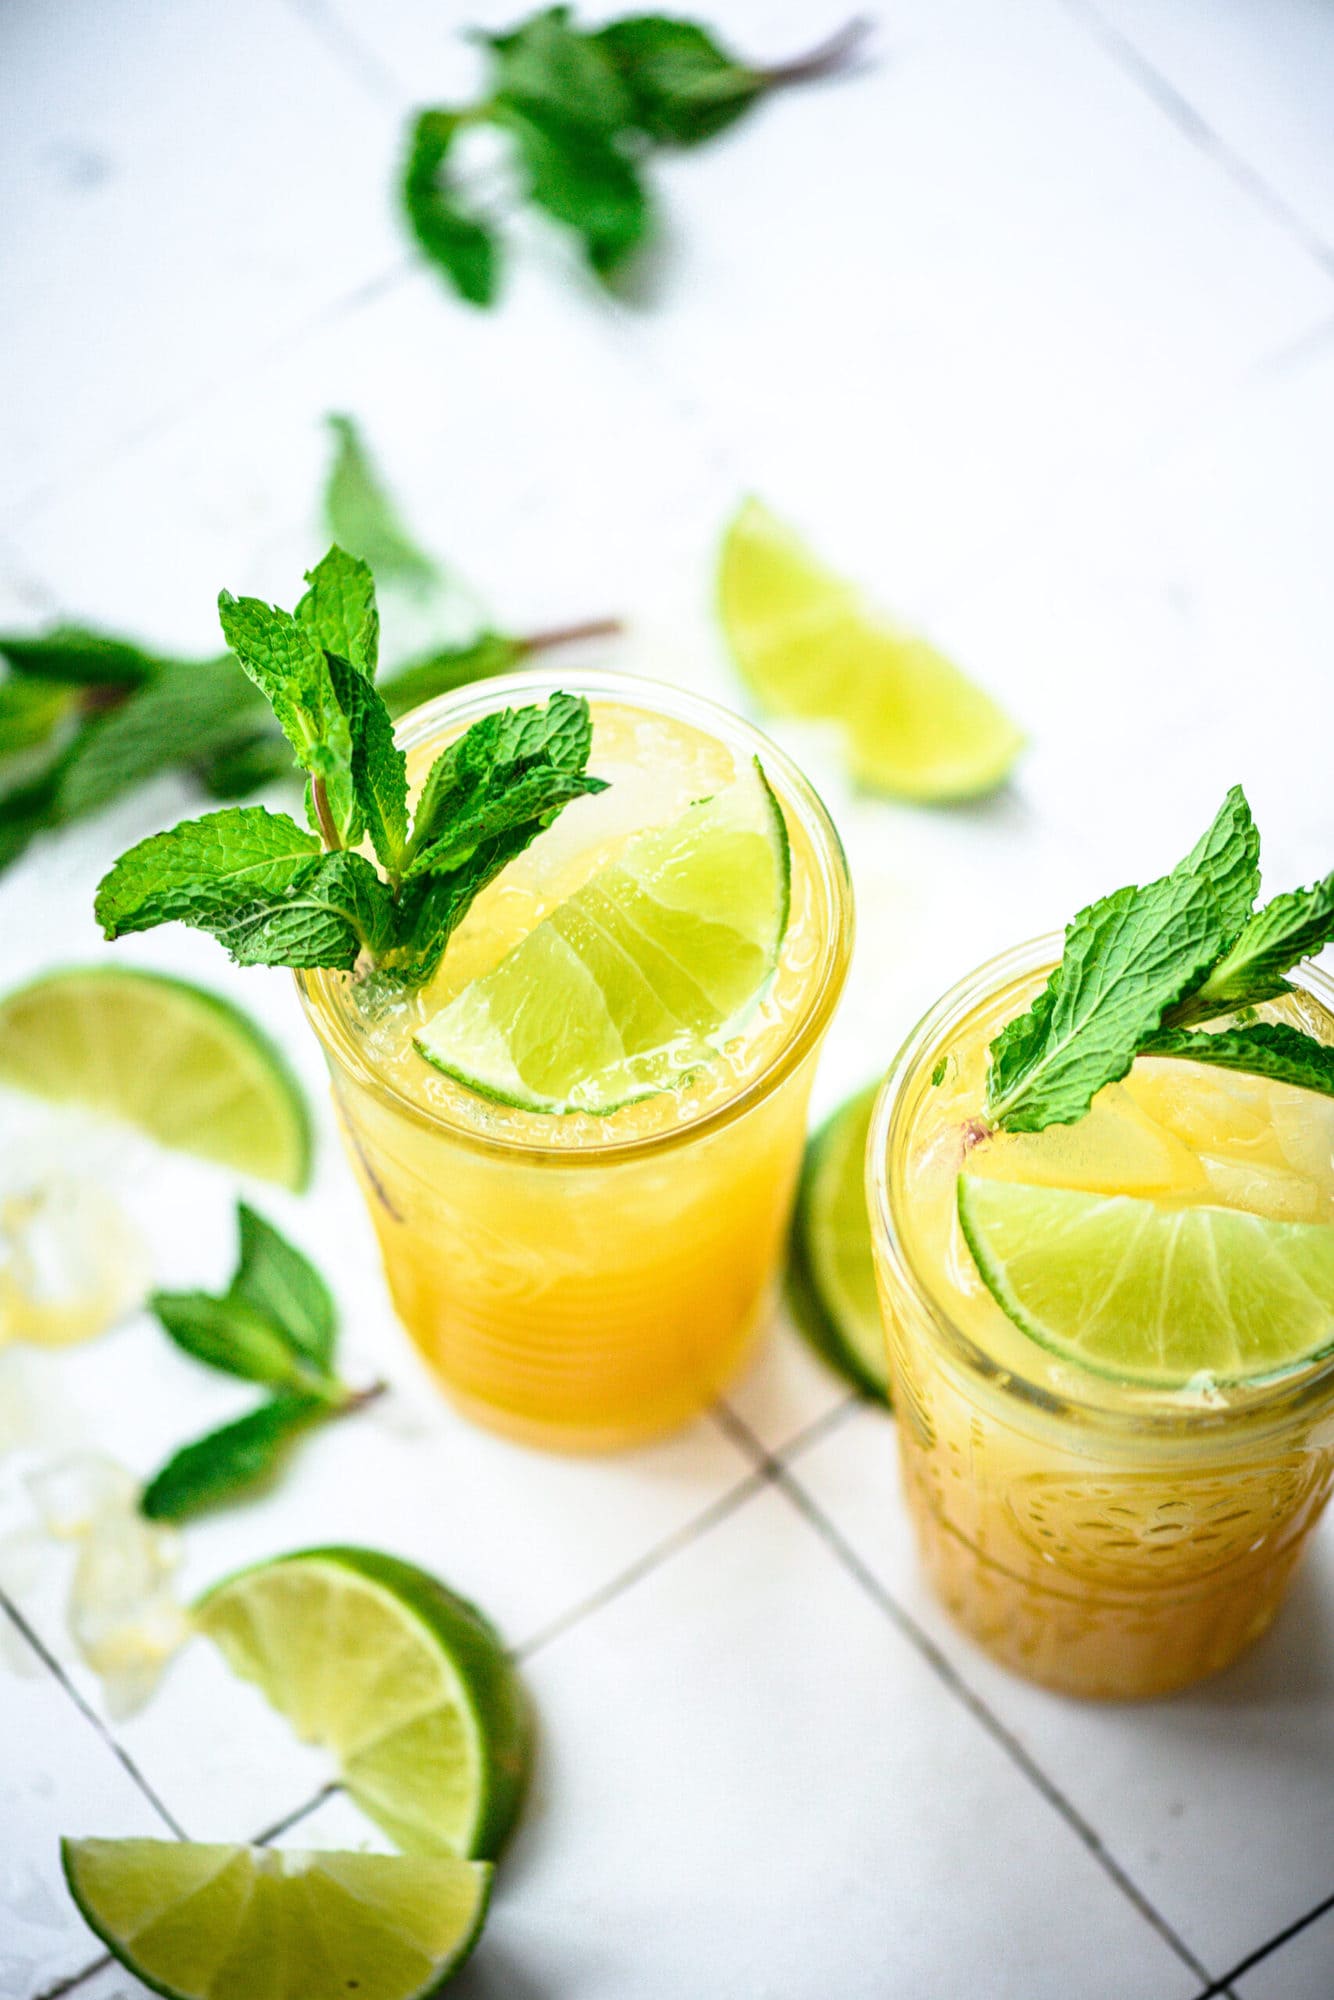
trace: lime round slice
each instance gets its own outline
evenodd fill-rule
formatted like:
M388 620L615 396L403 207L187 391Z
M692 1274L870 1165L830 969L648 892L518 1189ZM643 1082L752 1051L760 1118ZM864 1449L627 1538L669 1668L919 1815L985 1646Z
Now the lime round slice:
M347 1794L406 1852L494 1857L517 1817L530 1761L530 1722L522 1688L494 1630L479 1611L412 1564L362 1548L330 1547L290 1555L242 1571L210 1590L194 1608L196 1627L217 1643L235 1672L256 1684L302 1739L323 1745L335 1755Z
M860 1391L887 1402L888 1376L883 1326L878 1302L864 1183L867 1138L877 1087L873 1084L847 1100L809 1140L795 1209L789 1250L788 1295L797 1323L814 1346Z
M844 726L852 773L866 786L917 801L946 801L985 794L1006 779L1024 742L1022 735L996 702L929 643L868 610L853 587L825 571L766 508L752 498L744 503L725 534L720 562L719 599L722 624L738 665L764 706L778 713L837 721Z
M216 995L177 978L111 967L76 967L48 974L0 999L0 1080L52 1100L69 1102L134 1123L157 1141L300 1191L308 1180L312 1146L310 1122L301 1088L281 1053L246 1014Z
M491 969L469 984L413 1038L425 1059L485 1097L535 1111L603 1113L675 1085L709 1059L755 1007L773 977L788 917L791 855L782 811L758 763L745 776L661 826L641 832Z
M981 1276L1000 1306L1026 1334L1070 1360L1129 1381L1177 1389L1203 1376L1223 1384L1262 1380L1291 1371L1334 1350L1334 1225L1282 1222L1237 1209L1208 1206L1167 1207L1145 1200L961 1176L957 1201L963 1231Z
M151 1989L179 2000L347 2000L418 2000L439 1990L470 1953L484 1926L492 1870L489 1864L451 1856L415 1857L348 1851L292 1851L162 1840L94 1839L62 1840L62 1861L71 1893L85 1919L118 1960Z

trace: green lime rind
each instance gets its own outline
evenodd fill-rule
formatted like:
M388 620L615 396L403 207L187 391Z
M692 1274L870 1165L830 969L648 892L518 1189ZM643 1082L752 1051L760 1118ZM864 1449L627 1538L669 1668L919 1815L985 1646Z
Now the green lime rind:
M440 1991L470 1956L485 1926L492 1884L492 1864L451 1856L413 1857L332 1850L316 1852L166 1840L63 1838L60 1859L70 1894L89 1927L127 1971L166 2000L210 2000L217 1991L239 1992L238 1973L273 2000L342 2000L353 1989L365 2000L424 2000Z
M254 1682L306 1740L322 1742L337 1756L346 1793L398 1846L411 1853L449 1852L494 1860L512 1831L522 1804L532 1763L533 1717L521 1682L494 1627L477 1608L412 1563L369 1549L335 1545L302 1551L242 1570L210 1588L193 1607L196 1626L219 1645L236 1673ZM349 1653L327 1645L330 1611L338 1618L340 1598L357 1613L341 1630ZM403 1650L394 1667L407 1692L399 1700L383 1669L396 1642ZM270 1599L282 1607L280 1618L253 1616ZM378 1626L384 1643L377 1651L372 1626Z
M1205 1380L1223 1387L1262 1384L1296 1372L1334 1354L1334 1225L1278 1221L1243 1210L1208 1205L1169 1207L1143 1198L1051 1188L964 1175L958 1180L958 1213L965 1240L986 1286L1007 1316L1032 1340L1079 1366L1123 1382L1172 1391Z
M110 966L75 967L50 972L0 998L0 1081L51 1101L71 1103L131 1122L158 1142L302 1192L309 1182L314 1136L302 1088L283 1053L251 1018L229 1001L186 980L154 972Z
M1024 736L996 701L929 642L868 609L854 587L822 566L790 530L753 497L743 501L723 536L717 575L717 613L738 670L767 711L840 724L853 777L870 789L921 803L949 803L984 796L1006 781L1025 743Z
M846 1100L808 1140L790 1234L785 1290L798 1328L816 1351L862 1394L887 1405L890 1399L884 1332L877 1296L864 1184L864 1158L877 1085L870 1085Z
M488 1101L539 1114L608 1116L646 1097L684 1088L752 1014L773 982L791 910L791 857L786 820L758 758L752 771L663 826L644 829L485 973L469 983L413 1037L417 1052L441 1072Z

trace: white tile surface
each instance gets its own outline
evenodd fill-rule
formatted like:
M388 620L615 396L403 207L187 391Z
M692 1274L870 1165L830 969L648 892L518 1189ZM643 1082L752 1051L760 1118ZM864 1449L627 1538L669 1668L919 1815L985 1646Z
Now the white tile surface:
M1334 17L1321 0L1187 0L1165 7L1157 0L1074 0L1075 9L1102 19L1153 72L1209 130L1200 140L1218 139L1243 171L1249 169L1334 263L1334 179L1329 158L1326 81L1334 56Z
M169 1837L168 1830L96 1729L46 1671L0 1607L0 1645L4 1648L3 1735L0 1739L0 1996L20 2000L76 1970L96 1955L97 1945L68 1897L61 1874L58 1843L62 1834L99 1832Z
M10 202L2 234L0 622L76 615L180 648L212 650L219 585L289 598L314 549L327 410L357 414L414 528L510 630L623 611L633 628L604 658L739 701L708 610L716 532L742 490L758 489L893 608L922 622L1015 709L1034 741L1011 789L960 813L916 812L854 796L828 733L783 727L846 835L860 907L859 953L816 1089L817 1115L881 1067L917 1015L958 972L1130 872L1166 866L1238 775L1255 798L1275 886L1329 865L1330 464L1334 463L1334 157L1330 15L1305 0L1015 0L904 0L880 26L875 63L854 80L777 102L717 146L663 165L664 245L639 304L603 301L541 227L523 229L501 313L478 316L412 264L392 216L391 179L408 104L469 93L477 62L455 27L514 15L512 0L442 10L428 0L243 0L233 7L13 3L0 11ZM528 1455L466 1428L435 1397L389 1312L365 1217L327 1128L320 1068L286 979L231 971L207 940L167 932L118 949L239 997L288 1047L316 1101L325 1139L311 1198L249 1191L330 1273L343 1306L349 1365L403 1385L397 1408L309 1441L271 1495L190 1529L182 1585L191 1591L243 1561L337 1535L401 1549L479 1599L530 1659L545 1732L537 1794L460 2000L920 1994L1190 2000L1199 1984L1053 1809L778 1492L761 1491L726 1418L605 1464ZM1270 1644L1210 1690L1133 1715L1061 1704L993 1671L923 1600L893 1482L893 1430L804 1353L783 1320L729 1403L764 1451L796 1445L795 1474L1212 1975L1237 1963L1331 1892L1334 1529ZM0 1996L23 2000L84 1959L84 1932L53 1886L57 1830L153 1831L153 1809L58 1685L6 1673L0 1685L0 1885L16 1842L37 1874L19 1946L0 1938ZM198 1645L120 1737L191 1834L247 1835L311 1795L325 1768ZM246 1398L183 1360L145 1320L37 1372L69 1435L97 1437L140 1471ZM174 778L37 848L0 882L2 980L98 952L90 892L112 853L198 803ZM151 1235L160 1282L213 1282L229 1265L233 1180L101 1137L76 1149L116 1175ZM812 0L722 0L714 15L735 47L776 58L819 40L835 16ZM1329 2000L1334 1966L1328 1917L1255 1965L1240 2000ZM67 1658L58 1564L24 1606ZM1125 36L1222 146L1149 88L1114 39ZM351 1808L331 1800L296 1838L359 1839ZM37 1142L33 1117L0 1100L7 1162ZM0 1467L0 1531L18 1516L25 1460ZM129 2000L116 1972L88 1986L89 2000Z
M940 1613L918 1574L909 1523L899 1495L894 1424L878 1413L859 1411L792 1461L794 1475L871 1571L957 1667L968 1683L1102 1838L1114 1857L1215 1975L1318 1903L1331 1889L1330 1849L1334 1820L1334 1524L1317 1534L1310 1561L1273 1633L1230 1671L1202 1688L1162 1703L1124 1706L1079 1704L1037 1689L995 1666Z
M1309 1927L1278 1949L1237 1982L1235 1989L1239 2000L1326 2000L1334 1986L1334 1912L1327 1912Z
M1041 1998L1075 1992L1090 1961L1117 1967L1106 1996L1189 1994L1192 1978L1128 1908L1093 1861L938 1683L781 1496L769 1488L605 1609L540 1651L526 1668L544 1729L534 1797L504 1878L493 1928L477 1961L477 1994L515 1991L578 2000L728 1991L785 2000L820 2000L834 1987L849 2000L905 1990ZM1005 1827L1004 1841L978 1840L978 1829ZM954 1884L946 1919L940 1883Z

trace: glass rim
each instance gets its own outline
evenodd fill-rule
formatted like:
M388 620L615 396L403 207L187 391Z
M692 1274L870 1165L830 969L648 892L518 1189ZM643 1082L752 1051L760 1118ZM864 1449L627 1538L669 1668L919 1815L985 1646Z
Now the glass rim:
M784 807L795 813L808 840L827 917L819 975L793 1028L765 1065L730 1097L700 1116L656 1133L575 1145L556 1145L476 1130L410 1098L367 1062L352 1037L334 993L334 981L347 976L320 970L293 973L302 1007L332 1066L400 1115L436 1136L515 1163L607 1164L671 1150L726 1126L772 1094L819 1045L841 996L851 955L854 924L851 880L840 836L820 796L793 759L749 720L709 698L651 678L605 669L560 673L547 669L526 669L449 690L408 712L395 725L395 742L408 752L457 724L466 725L522 696L543 698L561 690L593 699L616 699L693 724L731 747L741 738L747 750L759 755Z
M889 1167L892 1146L903 1138L903 1124L916 1107L911 1091L951 1029L981 1003L1010 984L1054 966L1062 956L1063 932L1036 935L984 962L949 988L922 1016L900 1046L878 1089L867 1140L866 1183L872 1235L876 1250L884 1256L896 1282L929 1325L934 1341L969 1377L986 1383L995 1393L1051 1415L1062 1413L1103 1427L1132 1432L1180 1432L1184 1419L1201 1429L1250 1428L1268 1418L1289 1418L1297 1406L1317 1398L1334 1377L1334 1351L1309 1367L1253 1384L1238 1400L1219 1406L1173 1401L1174 1391L1103 1377L1068 1363L1088 1380L1087 1395L1061 1388L997 1364L964 1330L937 1295L909 1251L896 1216ZM1334 1011L1334 978L1317 968L1304 966L1289 976L1291 984ZM1107 1389L1107 1401L1098 1397L1099 1386Z

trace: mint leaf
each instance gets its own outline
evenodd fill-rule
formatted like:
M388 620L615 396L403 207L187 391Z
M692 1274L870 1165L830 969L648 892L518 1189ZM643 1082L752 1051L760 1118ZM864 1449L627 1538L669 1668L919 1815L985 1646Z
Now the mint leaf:
M30 677L79 686L135 686L151 678L164 661L130 642L79 626L61 625L43 635L0 634L0 652L15 671Z
M1179 876L1204 876L1214 889L1229 945L1247 922L1260 888L1260 838L1244 793L1240 785L1231 788L1208 830L1174 872Z
M68 715L76 698L70 689L61 685L12 674L0 682L0 758L38 747L48 741Z
M336 1311L328 1287L308 1259L252 1208L242 1201L238 1206L240 1260L228 1297L263 1313L281 1328L289 1344L324 1372L331 1368L336 1334Z
M598 129L568 122L556 113L532 103L500 103L493 114L514 136L526 169L530 200L579 235L590 266L601 279L612 279L647 234L651 220L648 195L634 162Z
M419 114L413 127L403 182L403 203L410 229L422 251L448 277L458 294L475 305L488 306L495 300L499 274L499 253L496 238L489 224L466 208L461 197L448 183L444 171L456 133L465 122L464 115L433 108Z
M140 1501L141 1512L151 1520L180 1520L238 1497L275 1474L293 1443L301 1433L335 1412L327 1401L311 1396L283 1395L177 1452L147 1485Z
M492 94L539 116L550 115L568 127L579 127L611 137L633 123L634 102L602 37L572 28L568 8L559 5L536 14L506 33L483 37L493 54Z
M206 928L257 900L280 897L320 853L318 841L287 816L273 814L261 807L225 809L147 838L121 856L97 887L94 912L108 939L177 920Z
M191 1357L222 1372L275 1387L314 1393L324 1371L314 1368L295 1349L267 1311L234 1296L217 1297L201 1291L157 1292L151 1294L147 1303L172 1341Z
M392 719L383 697L373 684L336 654L328 654L328 663L336 694L347 715L351 740L351 777L356 806L382 865L396 882L402 870L408 835L406 754L395 744Z
M391 893L366 858L355 852L342 851L324 854L306 866L278 896L254 900L208 916L193 913L184 920L211 932L239 965L267 964L299 969L353 970L363 949L375 958L388 950L396 927Z
M1176 1029L1161 1030L1144 1044L1143 1054L1201 1062L1334 1096L1334 1049L1285 1023L1260 1023L1252 1026L1194 1033Z
M419 799L404 884L398 900L397 945L387 964L406 984L422 984L433 975L452 933L482 889L543 830L572 798L606 788L583 770L591 748L591 720L585 699L557 692L545 705L505 711L482 718L436 759Z
M64 822L86 817L149 778L182 763L191 763L242 740L270 721L265 704L229 654L210 661L164 663L154 675L114 707L88 720L67 754L59 778L53 816Z
M285 741L277 731L255 733L225 746L195 760L196 775L210 796L222 802L250 797L254 792L291 775L291 756Z
M498 711L482 718L440 754L430 770L417 803L411 845L413 857L490 798L499 797L520 779L534 773L577 775L583 771L591 750L592 726L587 700L557 691L546 704ZM591 780L589 789L604 789L600 781Z
M1067 928L1063 958L1030 1011L1012 1020L991 1045L987 1087L988 1108L997 1125L1010 1132L1036 1132L1053 1123L1074 1123L1086 1113L1100 1087L1127 1074L1140 1047L1161 1023L1164 1014L1217 958L1228 940L1216 893L1204 877L1173 873L1141 889L1126 887L1082 910Z
M515 669L526 652L521 642L487 630L466 645L441 648L408 663L380 682L380 690L392 716L397 717L440 694L469 683Z
M419 592L429 591L440 581L437 566L408 536L385 489L378 478L354 423L348 416L334 414L327 419L338 443L324 494L325 511L333 540L370 567L378 585L401 584Z
M372 573L366 563L350 556L335 544L304 579L311 587L298 603L295 616L326 652L339 655L368 679L374 679L378 659L379 623Z
M323 648L307 626L291 614L252 598L236 598L224 590L219 596L219 613L223 631L242 666L267 699L302 768L326 790L334 828L346 845L361 837L353 802L350 773L351 743L346 716L337 700Z
M742 116L767 87L761 74L730 57L704 28L693 22L661 16L641 16L611 22L595 37L618 71L630 95L633 122L653 140L662 145L691 146L711 139Z
M1172 1025L1185 1025L1260 1004L1288 990L1284 974L1334 940L1334 877L1333 873L1318 884L1279 895L1250 916L1237 939L1194 994L1171 1014Z

